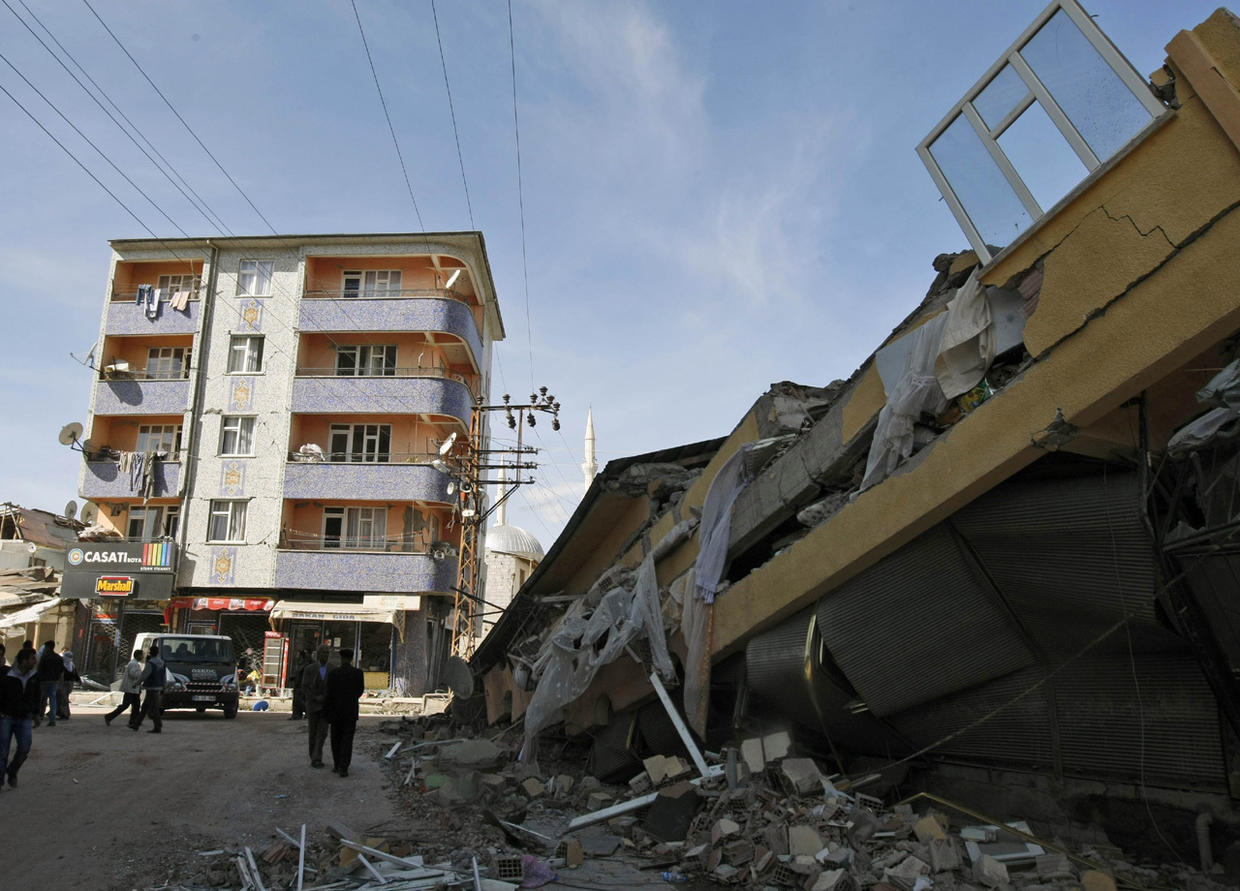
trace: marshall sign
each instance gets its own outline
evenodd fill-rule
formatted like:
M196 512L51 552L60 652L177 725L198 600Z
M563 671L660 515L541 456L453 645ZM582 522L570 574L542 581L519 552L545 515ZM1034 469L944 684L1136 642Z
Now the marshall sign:
M66 555L67 564L62 581L62 596L72 598L97 598L163 600L172 596L177 560L177 546L171 542L147 542L141 543L102 542L98 543L82 543L69 549Z

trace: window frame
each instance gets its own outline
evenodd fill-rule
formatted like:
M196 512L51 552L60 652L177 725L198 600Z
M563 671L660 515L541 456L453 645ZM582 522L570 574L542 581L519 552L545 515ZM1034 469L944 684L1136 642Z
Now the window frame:
M387 508L380 506L336 506L324 506L322 518L322 540L324 549L341 550L387 550L388 543L386 533ZM369 530L364 538L359 532L363 525L367 525ZM329 524L335 528L329 534Z
M147 347L147 358L144 372L146 380L188 380L190 364L192 357L192 347L172 346L161 346L159 347Z
M274 277L274 260L267 259L247 258L239 261L237 280L237 296L271 296ZM256 290L261 285L265 285L265 290ZM247 270L247 265L253 266L252 270ZM253 276L252 281L247 280L247 276Z
M1034 230L1050 208L1042 209L1028 187L999 144L998 139L1033 104L1038 103L1087 169L1086 179L1108 161L1123 154L1124 147L1102 159L1098 158L1067 115L1023 58L1021 52L1061 9L1104 62L1151 116L1151 120L1130 137L1128 145L1135 143L1170 112L1153 94L1144 79L1111 42L1075 0L1053 0L916 148L917 152L956 220L983 264L989 263L995 256L932 153L933 143L963 116L1032 221L998 250L1003 250ZM1009 64L1029 91L993 128L987 125L972 103Z
M179 528L181 505L154 505L143 507L130 507L126 519L126 540L131 542L136 541L156 541L168 538L174 538ZM142 525L141 532L134 534L133 523L140 518ZM158 535L153 534L149 528L153 516Z
M388 423L329 423L328 452L328 463L370 464L391 462L392 425ZM344 437L343 449L336 447L336 436ZM368 446L372 442L374 447L368 451ZM382 448L386 437L386 449ZM366 428L377 428L372 432Z
M183 424L139 424L137 444L135 451L142 454L148 451L162 451L178 457L181 450ZM162 447L169 441L162 438L170 435L171 448ZM160 437L153 446L149 440L155 437ZM142 441L145 436L148 442Z
M398 344L348 344L336 346L336 360L334 376L357 377L397 377L399 351ZM351 355L353 364L352 369L342 368L341 359ZM377 364L375 359L381 358Z
M245 543L246 523L249 499L211 499L209 503L208 524L206 539L207 543ZM224 537L216 537L217 523L222 518Z
M342 270L342 278L341 297L348 299L381 299L401 296L403 284L403 269L382 269L380 270Z
M227 374L253 374L262 373L263 365L265 336L253 334L232 334L230 338ZM257 350L252 349L257 342ZM239 356L239 360L234 362Z
M201 274L161 274L157 280L156 288L162 290L167 294L168 292L175 293L182 290L190 292L192 296L196 298L201 288Z
M219 450L219 457L253 457L255 444L256 416L252 415L223 415L221 419ZM234 450L230 451L228 447L230 434L235 435ZM249 447L247 452L238 450L243 446ZM248 441L243 441L244 437L248 437Z

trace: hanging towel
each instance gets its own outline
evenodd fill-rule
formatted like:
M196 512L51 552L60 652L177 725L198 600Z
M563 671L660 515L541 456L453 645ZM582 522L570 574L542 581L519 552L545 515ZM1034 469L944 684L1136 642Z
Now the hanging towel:
M149 450L140 457L142 465L139 493L145 501L155 496L155 467L158 453L153 450Z
M132 452L130 462L129 483L131 492L138 492L141 486L144 475L143 467L144 465L144 455Z
M170 302L171 308L181 312L186 310L190 294L189 290L181 290L174 293Z

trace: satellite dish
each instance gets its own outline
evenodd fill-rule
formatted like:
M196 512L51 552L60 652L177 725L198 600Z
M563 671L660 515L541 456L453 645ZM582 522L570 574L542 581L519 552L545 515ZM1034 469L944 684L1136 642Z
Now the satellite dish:
M63 427L58 436L58 441L63 445L71 445L77 442L81 436L84 429L82 424L77 422L72 422Z
M88 526L94 525L98 517L99 511L98 506L93 503L88 501L81 507L80 521Z
M75 519L77 515L78 506L75 500L70 499L66 504L63 512L63 516L71 520Z
M38 550L38 545L33 542L29 542L26 548L27 552L32 555L36 554Z
M471 696L474 690L474 677L468 663L460 657L452 656L448 660L444 675L445 683L454 695L464 698Z

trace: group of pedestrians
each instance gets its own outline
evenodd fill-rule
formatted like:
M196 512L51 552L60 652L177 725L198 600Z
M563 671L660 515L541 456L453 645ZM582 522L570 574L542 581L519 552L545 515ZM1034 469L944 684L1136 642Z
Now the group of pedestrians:
M166 684L167 670L158 645L152 645L149 649L145 666L142 661L142 650L134 650L120 681L119 688L123 695L121 704L103 718L108 726L127 709L131 712L126 726L133 731L139 730L144 719L149 716L154 724L149 733L162 733L162 696Z
M330 649L324 644L316 649L316 661L303 669L299 686L308 722L309 752L311 768L325 767L322 757L324 743L329 735L334 772L342 777L347 777L352 754L353 741L359 714L359 701L364 692L364 673L352 665L354 652L350 649L340 649L340 667L328 668Z

